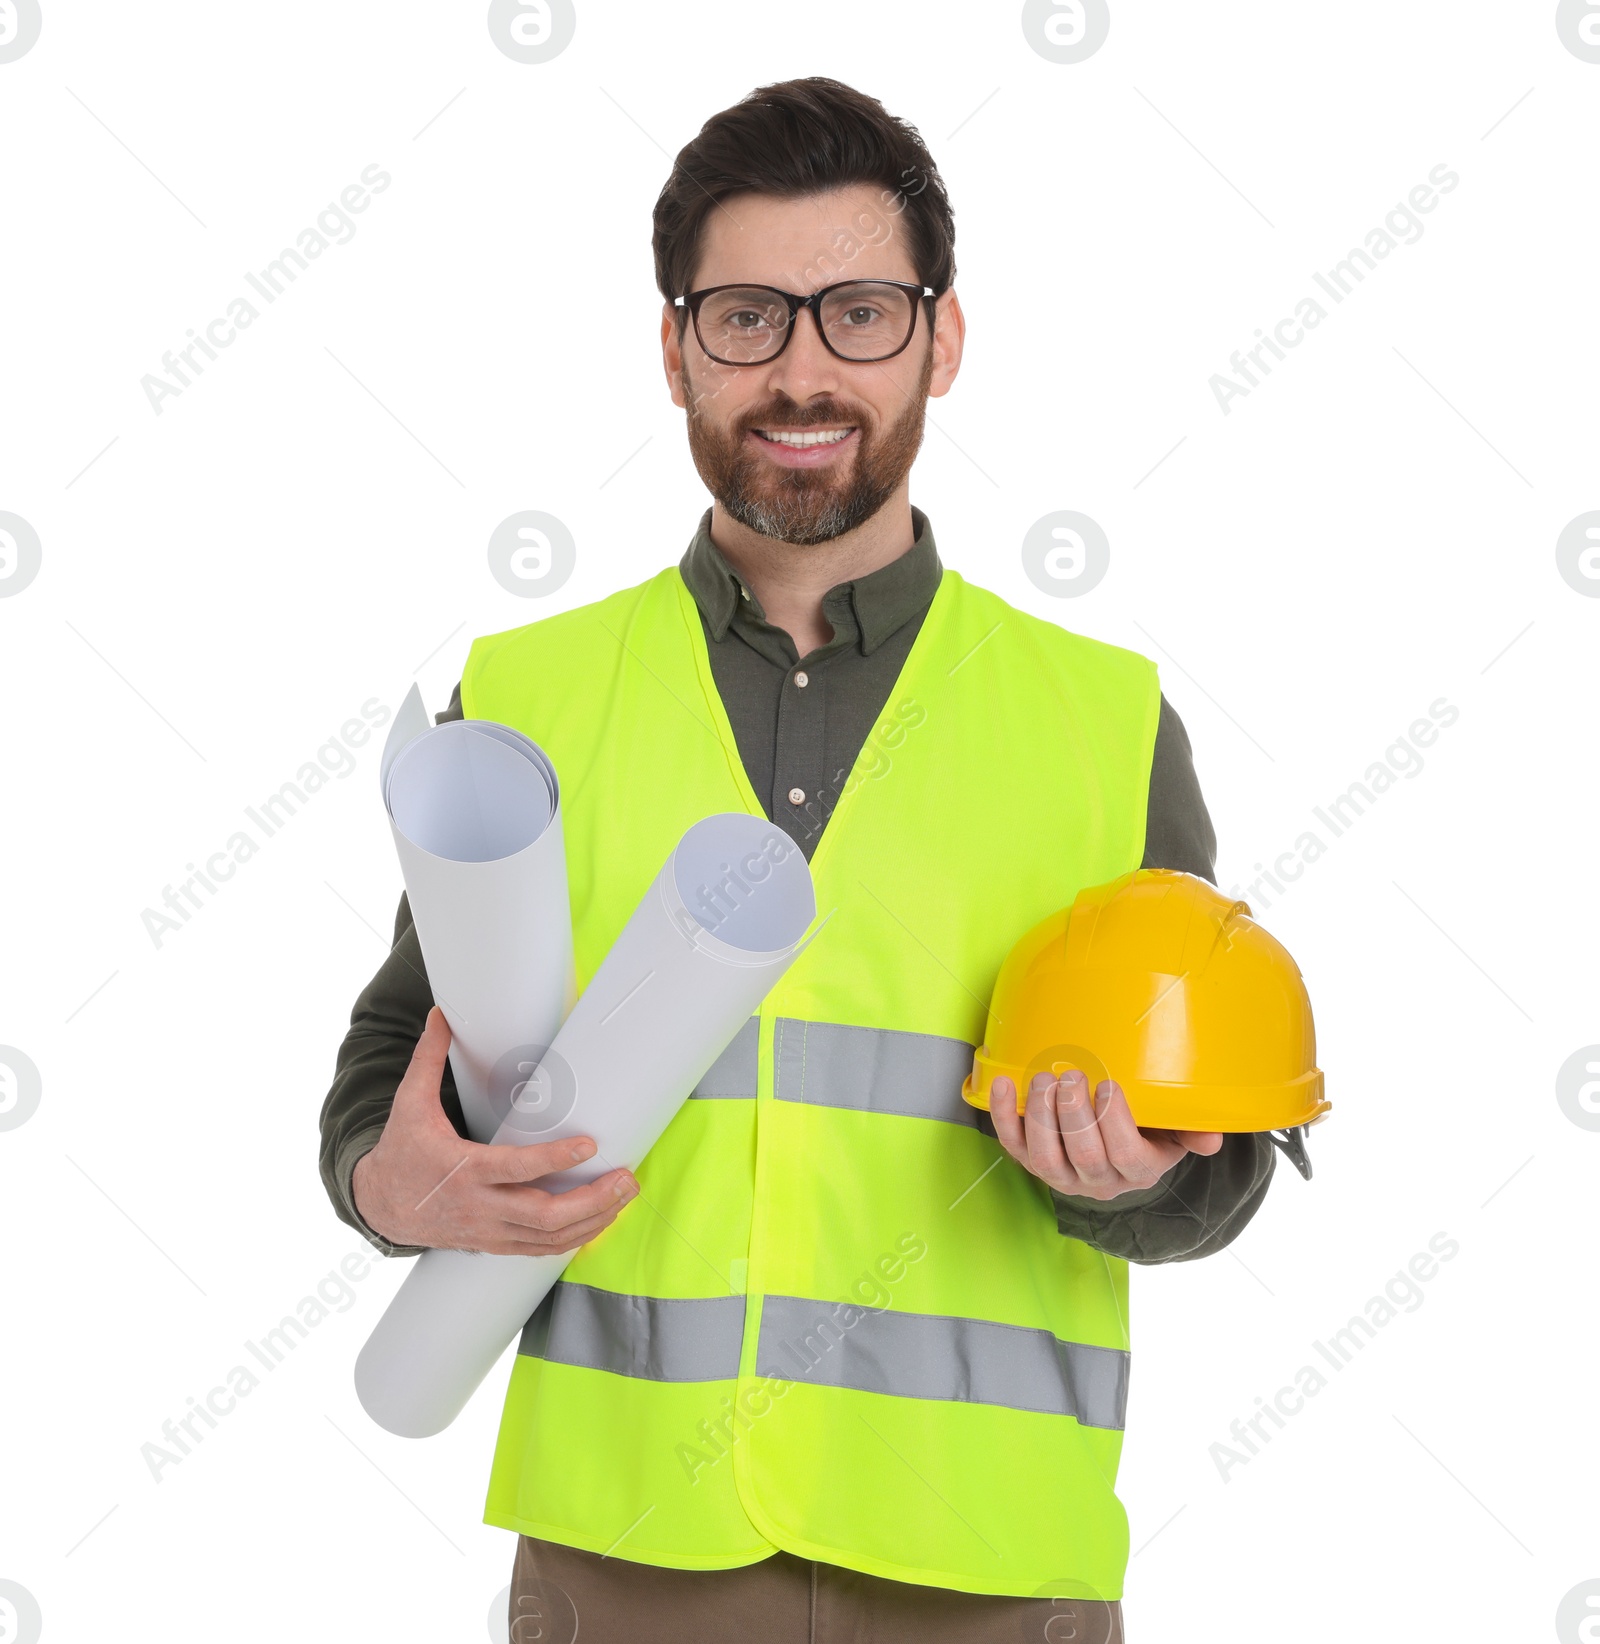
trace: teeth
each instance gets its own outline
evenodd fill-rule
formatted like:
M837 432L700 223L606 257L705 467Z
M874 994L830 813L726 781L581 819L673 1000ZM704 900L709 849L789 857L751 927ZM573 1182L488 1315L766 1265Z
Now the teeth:
M797 447L836 443L847 437L854 429L842 429L818 432L787 431L779 430L758 430L764 438L775 442Z

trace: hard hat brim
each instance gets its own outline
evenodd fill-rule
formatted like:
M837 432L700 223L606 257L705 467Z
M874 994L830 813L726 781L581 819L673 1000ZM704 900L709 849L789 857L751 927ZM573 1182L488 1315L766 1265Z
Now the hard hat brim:
M1276 1130L1314 1124L1330 1112L1332 1104L1325 1099L1323 1073L1315 1068L1296 1080L1274 1085L1226 1086L1119 1080L1137 1126L1148 1129L1238 1133ZM1011 1079L1018 1094L1018 1113L1025 1111L1028 1086L1035 1069L1015 1067L989 1059L981 1046L961 1090L964 1101L977 1108L988 1111L993 1080L1001 1075ZM1108 1075L1102 1067L1085 1065L1094 1061L1091 1057L1079 1061L1051 1063L1050 1071L1058 1074L1067 1067L1080 1066L1090 1079L1091 1089Z

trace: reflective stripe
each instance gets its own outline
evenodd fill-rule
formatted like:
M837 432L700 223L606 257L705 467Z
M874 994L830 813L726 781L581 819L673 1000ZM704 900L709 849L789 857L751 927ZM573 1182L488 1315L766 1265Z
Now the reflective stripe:
M968 1318L885 1311L846 1302L830 1303L804 1298L768 1296L764 1299L757 1360L761 1373L790 1380L908 1397L972 1402L1073 1417L1086 1427L1124 1428L1130 1354L1125 1351L1063 1341L1048 1331Z
M758 1373L786 1380L905 1397L979 1403L1075 1418L1081 1425L1121 1430L1125 1420L1130 1355L1125 1351L1066 1341L1045 1330L961 1317L886 1311L852 1303L770 1295L764 1298L757 1354ZM527 1323L518 1354L645 1379L671 1382L732 1380L738 1373L745 1309L744 1296L677 1299L630 1295L561 1280Z
M688 1299L657 1298L613 1292L565 1280L559 1281L527 1322L518 1349L518 1354L657 1381L678 1382L732 1379L737 1375L745 1311L744 1295Z
M775 1023L774 1094L776 1099L857 1110L916 1117L978 1127L978 1111L963 1101L959 1090L972 1065L974 1047L964 1040L925 1034L779 1017Z
M744 1023L733 1040L707 1071L690 1095L692 1099L754 1099L757 1092L758 1066L759 1018L753 1016Z

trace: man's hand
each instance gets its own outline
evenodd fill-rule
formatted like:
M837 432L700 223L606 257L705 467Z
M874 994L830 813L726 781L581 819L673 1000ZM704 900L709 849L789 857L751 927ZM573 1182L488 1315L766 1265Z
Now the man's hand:
M1048 1072L1037 1073L1030 1082L1024 1115L1016 1113L1016 1089L1010 1078L997 1077L991 1086L990 1111L997 1137L1008 1153L1033 1174L1061 1193L1105 1201L1134 1190L1151 1187L1189 1152L1212 1156L1222 1147L1223 1135L1212 1132L1141 1130L1136 1126L1121 1087L1114 1080L1101 1081L1091 1102L1085 1073L1067 1069L1058 1081Z
M606 1228L639 1189L629 1170L616 1169L585 1185L555 1195L530 1184L593 1156L593 1139L582 1137L526 1146L480 1145L458 1135L441 1107L440 1087L451 1036L442 1011L432 1008L378 1144L358 1161L351 1181L357 1209L368 1225L392 1243L503 1254L548 1255L573 1250Z

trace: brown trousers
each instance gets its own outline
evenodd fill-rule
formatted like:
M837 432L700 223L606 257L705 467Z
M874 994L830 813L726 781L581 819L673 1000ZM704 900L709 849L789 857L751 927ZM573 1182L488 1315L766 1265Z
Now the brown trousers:
M1120 1604L1071 1599L988 1596L892 1581L780 1552L759 1562L730 1570L688 1571L627 1561L521 1535L515 1559L509 1613L509 1644L636 1644L991 1644L1124 1644Z

